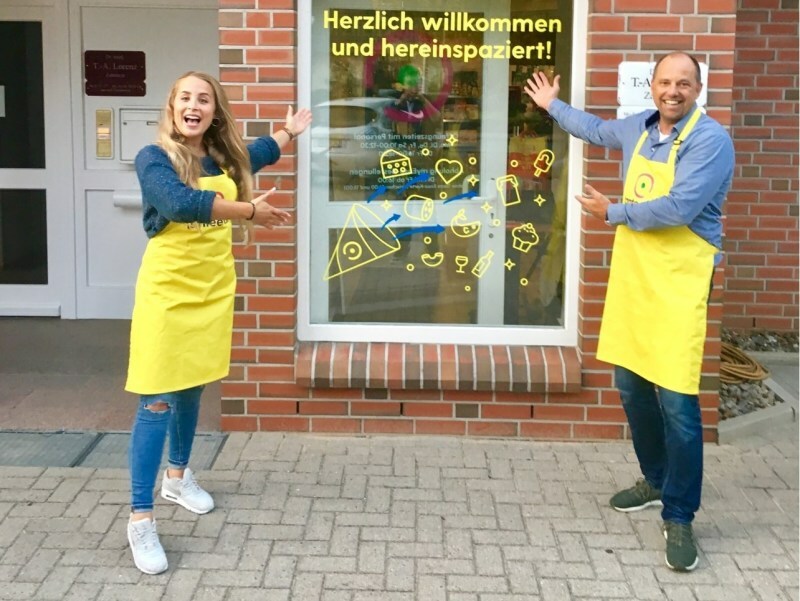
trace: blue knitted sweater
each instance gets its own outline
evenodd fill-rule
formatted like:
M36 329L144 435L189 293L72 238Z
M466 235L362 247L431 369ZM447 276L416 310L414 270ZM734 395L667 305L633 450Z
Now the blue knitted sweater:
M157 145L147 145L137 155L135 161L136 170L142 193L143 215L143 226L149 239L161 231L171 222L195 222L206 223L211 221L211 213L215 192L208 190L200 190L189 187L181 181L165 151ZM247 146L250 156L252 172L255 173L267 165L274 164L280 157L280 148L272 137L260 137ZM202 159L203 176L222 175L222 170L209 155Z

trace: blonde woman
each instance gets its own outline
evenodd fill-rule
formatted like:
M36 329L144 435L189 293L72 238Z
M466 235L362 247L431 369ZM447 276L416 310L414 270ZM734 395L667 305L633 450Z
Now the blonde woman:
M205 385L228 375L236 279L232 251L232 219L270 228L290 222L290 215L266 202L272 191L252 199L252 173L279 160L281 148L306 129L312 118L309 110L287 111L285 127L273 137L264 137L245 147L237 128L224 92L218 81L205 73L189 72L180 77L171 89L160 126L157 144L143 148L134 162L142 191L144 228L149 239L138 276L131 329L130 358L126 390L141 395L133 426L129 451L132 513L128 525L128 537L135 564L143 573L158 574L169 567L157 533L153 510L153 495L166 436L169 430L168 466L162 479L161 496L201 515L215 508L212 497L198 485L188 466L197 420L201 393Z

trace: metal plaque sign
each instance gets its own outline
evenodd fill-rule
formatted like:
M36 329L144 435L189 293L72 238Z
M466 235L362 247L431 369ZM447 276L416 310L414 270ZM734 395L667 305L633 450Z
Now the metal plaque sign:
M85 94L89 96L146 96L145 52L141 51L116 51L86 50L84 56Z

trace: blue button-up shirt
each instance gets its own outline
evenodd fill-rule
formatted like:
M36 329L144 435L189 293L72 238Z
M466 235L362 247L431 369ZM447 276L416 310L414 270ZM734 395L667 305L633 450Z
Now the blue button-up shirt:
M607 221L613 225L623 224L635 231L639 231L683 225L716 247L721 249L722 233L722 205L733 178L734 162L734 148L729 134L718 122L703 114L677 151L675 178L669 194L643 203L615 203L608 206ZM661 140L658 125L659 115L656 110L648 110L620 120L604 120L555 99L550 105L549 113L565 131L589 143L623 150L623 178L627 173L632 155L643 131L648 133L639 153L649 160L666 163L673 143L685 126L693 111L680 120L666 139Z

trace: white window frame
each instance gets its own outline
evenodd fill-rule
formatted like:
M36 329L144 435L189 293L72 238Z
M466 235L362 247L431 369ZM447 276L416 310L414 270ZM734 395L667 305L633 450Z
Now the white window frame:
M298 337L299 341L368 342L415 342L426 341L448 344L484 344L501 343L510 345L577 346L578 341L580 260L581 233L580 228L580 205L570 200L582 189L583 163L583 142L573 137L569 136L569 148L564 293L564 322L562 326L496 326L420 324L356 324L352 323L318 324L310 322L311 283L309 270L311 249L310 136L301 136L298 141L297 233L298 265ZM587 32L588 0L573 0L573 42L571 68L571 96L568 100L572 106L583 109L585 96L587 39L581 32ZM298 106L311 106L311 67L312 0L298 0Z

